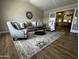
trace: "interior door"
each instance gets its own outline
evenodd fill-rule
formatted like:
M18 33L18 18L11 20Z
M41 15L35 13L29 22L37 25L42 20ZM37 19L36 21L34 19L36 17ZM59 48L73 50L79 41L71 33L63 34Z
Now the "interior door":
M74 15L71 28L71 32L78 33L78 9L75 9Z

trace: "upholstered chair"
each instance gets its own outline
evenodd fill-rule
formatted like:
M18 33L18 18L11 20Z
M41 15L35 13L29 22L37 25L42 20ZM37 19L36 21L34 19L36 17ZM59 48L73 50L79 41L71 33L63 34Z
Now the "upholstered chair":
M28 34L28 33L27 29L23 29L19 27L19 24L15 22L11 22L7 22L7 25L10 32L11 36L13 39L14 40L18 39L19 38L27 38ZM15 23L17 24L15 25L14 23Z

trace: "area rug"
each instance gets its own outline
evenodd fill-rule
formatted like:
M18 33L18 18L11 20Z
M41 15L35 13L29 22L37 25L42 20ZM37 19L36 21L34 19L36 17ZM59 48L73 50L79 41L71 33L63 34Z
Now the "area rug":
M46 47L50 44L52 43L64 34L63 32L46 32L46 34L44 35L35 35L34 32L30 32L28 36L28 39L26 40L21 40L13 41L17 51L18 55L20 59L30 59L30 57L31 57L36 54L36 53L40 51Z

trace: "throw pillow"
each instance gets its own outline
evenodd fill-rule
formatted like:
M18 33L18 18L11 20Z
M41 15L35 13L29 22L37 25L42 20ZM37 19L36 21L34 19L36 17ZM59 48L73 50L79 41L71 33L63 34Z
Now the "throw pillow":
M32 24L33 23L29 22L28 21L27 26L32 26Z
M13 27L19 30L21 29L20 24L19 24L16 22L12 22L10 23L14 26Z
M25 29L26 28L27 28L28 25L25 23L23 23Z

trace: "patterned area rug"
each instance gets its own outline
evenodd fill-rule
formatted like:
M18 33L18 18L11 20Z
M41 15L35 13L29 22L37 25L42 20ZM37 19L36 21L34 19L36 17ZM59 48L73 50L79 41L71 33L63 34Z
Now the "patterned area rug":
M42 49L46 47L50 44L52 43L57 39L65 33L61 32L46 32L46 34L44 35L35 35L34 32L30 32L28 36L28 39L26 40L21 40L13 41L17 51L18 55L20 59L28 59L38 52L42 50Z

